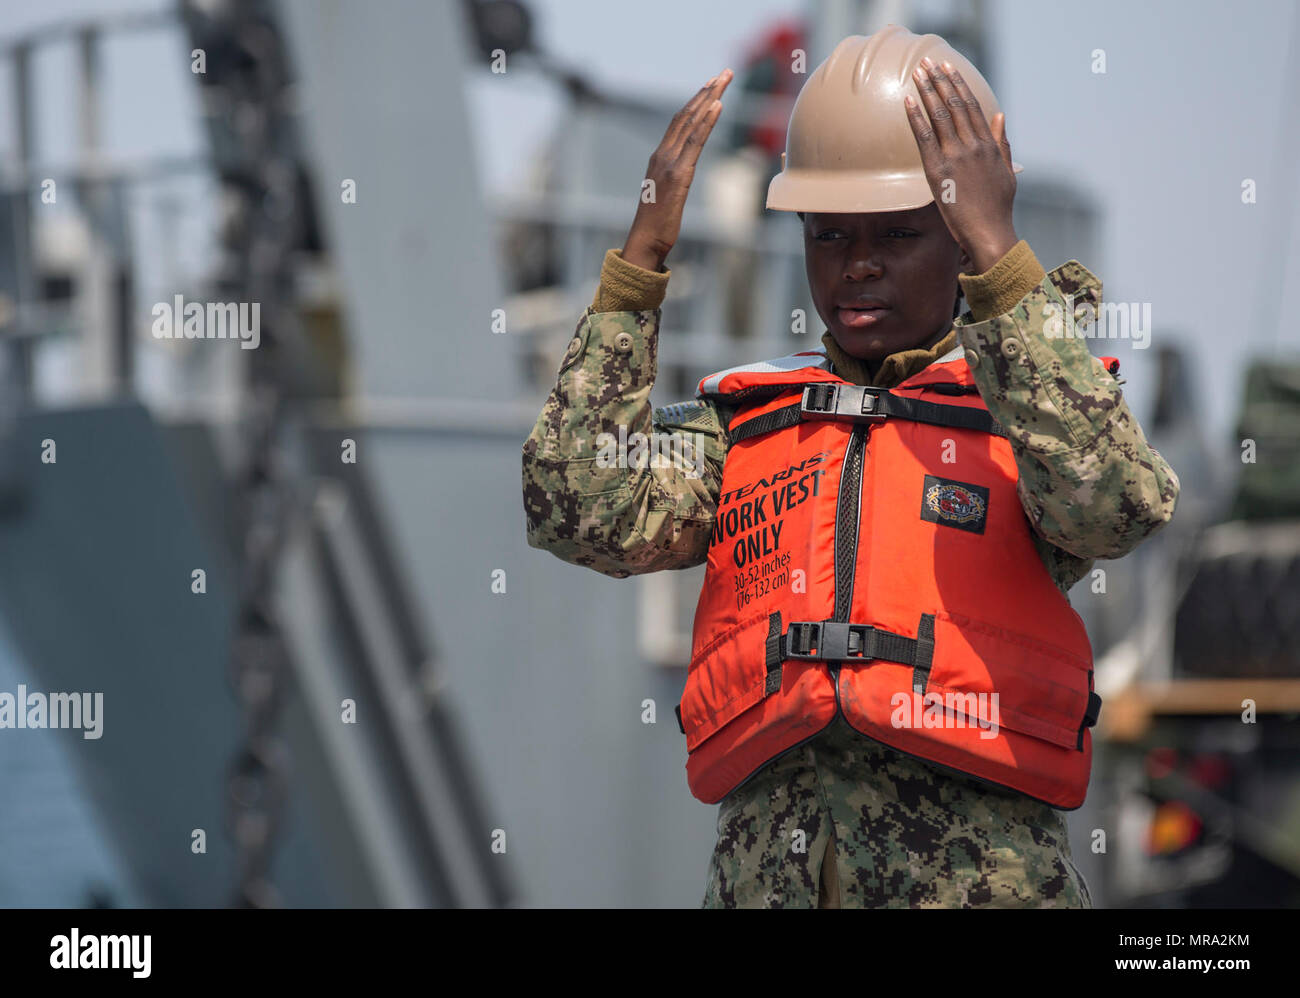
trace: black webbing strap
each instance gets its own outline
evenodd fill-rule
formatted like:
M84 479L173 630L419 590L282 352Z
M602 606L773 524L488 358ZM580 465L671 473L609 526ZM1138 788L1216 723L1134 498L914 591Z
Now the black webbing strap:
M780 691L782 682L782 637L781 616L779 612L774 612L769 615L769 631L765 643L766 681L764 695L767 696Z
M927 685L933 658L935 615L923 613L920 618L913 668L912 686L916 693L924 694Z
M879 659L923 668L928 673L933 653L933 615L922 615L922 625L929 618L929 631L915 639L868 625L837 621L794 622L789 625L784 640L783 657L788 660L822 662Z
M675 712L682 735L686 733L681 713L681 707L680 702L675 707Z
M1084 735L1086 728L1096 725L1103 700L1096 692L1090 690L1088 702L1083 721L1079 729L1078 738L1076 748L1082 752ZM1089 670L1089 685L1092 686L1092 670Z
M729 432L730 440L733 444L741 440L793 426L802 421L801 403L794 404L776 409L747 420Z
M886 414L915 421L937 425L977 430L1004 437L1008 436L1005 430L986 409L973 407L955 406L887 394L882 397L880 407Z
M936 403L895 395L886 389L843 384L824 383L807 386L800 401L751 418L730 431L731 443L792 426L806 419L832 419L856 422L876 422L891 416L934 425L971 429L1004 437L1008 434L986 409Z

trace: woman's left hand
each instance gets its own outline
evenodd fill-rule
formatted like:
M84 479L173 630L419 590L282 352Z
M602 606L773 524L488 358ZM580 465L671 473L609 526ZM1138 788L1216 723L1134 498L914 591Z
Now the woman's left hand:
M1012 221L1012 205L1017 186L1002 112L993 118L991 131L979 103L950 62L940 66L925 58L913 74L925 111L909 95L904 98L909 120L920 150L923 164L937 206L955 240L971 258L977 274L989 270L1018 241Z

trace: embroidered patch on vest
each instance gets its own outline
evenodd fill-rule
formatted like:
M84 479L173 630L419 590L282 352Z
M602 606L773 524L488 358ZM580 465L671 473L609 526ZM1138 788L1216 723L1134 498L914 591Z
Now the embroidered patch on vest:
M926 475L924 479L921 509L920 515L923 520L982 534L985 528L989 493L988 489L977 485Z

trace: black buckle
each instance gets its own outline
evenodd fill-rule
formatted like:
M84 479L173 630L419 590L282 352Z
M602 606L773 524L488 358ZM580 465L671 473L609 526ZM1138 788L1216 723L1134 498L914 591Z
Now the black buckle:
M872 629L866 625L835 621L793 622L788 628L786 640L785 658L798 661L841 661L846 659L863 657L867 642L867 632Z
M836 410L839 386L835 384L813 384L805 387L801 404L801 413L806 414L834 414Z
M855 422L882 421L888 416L881 408L881 392L871 392L860 386L823 383L805 386L800 406L802 418L821 418L842 419Z

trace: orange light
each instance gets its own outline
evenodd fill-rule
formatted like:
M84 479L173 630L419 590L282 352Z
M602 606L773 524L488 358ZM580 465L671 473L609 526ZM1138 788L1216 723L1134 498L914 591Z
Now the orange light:
M1159 805L1148 829L1146 852L1151 855L1165 855L1179 852L1193 844L1199 836L1202 826L1201 819L1182 801L1169 801Z

